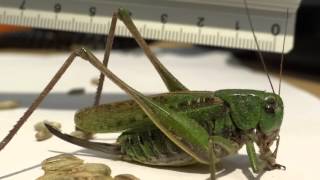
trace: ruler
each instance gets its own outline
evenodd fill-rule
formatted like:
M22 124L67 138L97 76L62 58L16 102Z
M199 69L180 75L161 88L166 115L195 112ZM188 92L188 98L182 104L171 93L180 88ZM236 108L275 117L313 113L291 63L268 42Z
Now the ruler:
M136 25L144 38L149 39L171 41L230 48L255 50L256 46L249 26L247 14L246 14L243 0L0 0L0 23L5 24L18 25L31 27L69 31L103 34L107 34L110 26L112 13L121 7L129 9ZM293 48L296 13L301 0L248 0L248 3L254 27L259 43L261 50L268 52L281 52L282 50L286 19L286 12L289 11L288 25L284 52L288 52ZM130 37L130 33L120 21L116 30L116 35Z

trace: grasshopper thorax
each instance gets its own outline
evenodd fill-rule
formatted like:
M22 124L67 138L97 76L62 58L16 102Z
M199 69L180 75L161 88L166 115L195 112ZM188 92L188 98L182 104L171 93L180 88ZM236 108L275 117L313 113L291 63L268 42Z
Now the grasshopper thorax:
M242 89L230 89L228 90L224 90L216 91L215 95L223 100L230 109L231 117L236 126L240 129L246 131L246 130L255 129L260 132L266 135L270 135L274 133L279 131L282 122L283 114L283 104L282 100L280 96L276 94L263 91Z

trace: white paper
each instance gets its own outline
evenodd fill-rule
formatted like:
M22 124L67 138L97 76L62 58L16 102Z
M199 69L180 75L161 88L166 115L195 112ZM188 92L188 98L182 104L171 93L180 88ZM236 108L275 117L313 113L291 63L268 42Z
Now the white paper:
M91 79L98 76L98 72L88 63L78 58L64 76L48 97L34 113L6 148L0 152L0 179L10 180L35 179L43 174L40 165L42 160L60 153L74 153L87 162L101 162L111 166L113 176L122 173L131 173L144 180L162 180L167 179L194 180L209 179L208 166L202 165L180 168L159 168L146 166L120 161L105 159L103 154L88 150L65 142L55 137L43 142L37 142L34 137L35 133L33 126L37 121L48 120L61 122L63 131L68 133L73 130L73 116L78 108L89 106L93 103L94 94L96 87L90 83ZM291 179L319 179L318 164L320 160L320 103L319 99L302 90L283 82L282 87L282 96L285 106L285 115L281 131L281 142L277 162L287 167L287 171L275 170L264 174L260 179ZM209 51L194 49L169 50L157 49L157 55L166 67L182 82L191 90L214 90L233 88L257 89L270 91L270 86L264 73L255 71L244 66L230 54L225 52ZM0 52L1 76L0 100L11 99L17 99L23 105L17 109L0 111L0 138L4 137L43 88L67 57L69 53L8 53ZM110 59L109 68L124 81L142 93L147 94L167 92L159 76L145 56L139 51L112 51ZM242 149L240 154L223 160L222 164L226 171L218 174L219 179L253 179L254 175L250 172L246 152ZM128 98L118 87L107 80L105 85L103 103ZM84 87L87 94L80 96L71 96L66 94L71 88ZM103 137L107 139L115 139L118 134L111 134ZM273 84L277 87L278 79L272 76ZM97 52L97 56L102 59L103 52Z

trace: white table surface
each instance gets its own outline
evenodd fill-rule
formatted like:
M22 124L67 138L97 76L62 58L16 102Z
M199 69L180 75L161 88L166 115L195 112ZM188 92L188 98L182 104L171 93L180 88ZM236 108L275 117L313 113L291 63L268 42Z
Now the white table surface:
M102 162L109 165L112 170L112 175L123 173L131 173L144 180L162 180L166 179L193 180L209 179L208 167L200 165L182 168L157 168L124 162L105 159L103 154L88 150L65 142L55 137L43 142L37 142L34 137L33 124L44 119L61 122L63 131L70 133L73 129L73 116L76 109L92 105L95 88L90 82L91 78L98 77L98 72L88 63L78 59L71 67L49 96L34 113L6 148L0 152L0 179L10 180L33 179L42 175L40 164L42 160L62 152L75 154L87 162ZM291 179L320 179L319 170L320 154L320 100L314 96L302 90L292 86L284 82L282 86L282 96L285 106L285 114L281 132L281 140L278 158L278 162L288 167L286 171L275 170L264 174L260 179ZM169 70L191 90L215 90L233 88L257 89L271 91L265 74L250 69L241 65L239 61L226 52L192 49L168 50L158 49L157 54L159 58ZM67 57L70 53L28 53L0 52L0 100L15 99L20 101L21 106L16 109L0 111L0 138L4 137L11 128ZM141 92L147 94L157 93L167 91L154 69L142 53L138 51L113 51L109 65L110 69L127 83ZM225 159L222 163L226 171L217 176L221 179L254 179L248 168L248 160L243 148L239 155ZM108 80L105 85L103 102L126 99L127 97L122 91ZM84 87L87 94L79 96L71 96L66 94L71 88ZM99 138L114 140L118 134L111 134ZM279 79L272 76L276 88ZM101 58L104 54L98 51L96 55Z

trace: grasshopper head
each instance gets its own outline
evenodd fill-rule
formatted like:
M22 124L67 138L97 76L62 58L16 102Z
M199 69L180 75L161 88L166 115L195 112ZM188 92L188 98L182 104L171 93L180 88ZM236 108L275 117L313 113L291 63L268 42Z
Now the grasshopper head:
M264 97L261 98L263 98L262 105L263 110L262 112L262 116L258 125L258 129L263 133L267 135L269 135L275 132L278 132L280 128L282 122L283 114L283 103L281 98L279 95L272 93L266 93Z
M243 130L256 129L262 133L266 135L274 134L275 131L279 131L282 122L283 114L283 103L281 98L279 95L262 91L241 89L232 89L226 90L216 91L215 95L224 100L230 109L231 117L234 122L238 128Z

